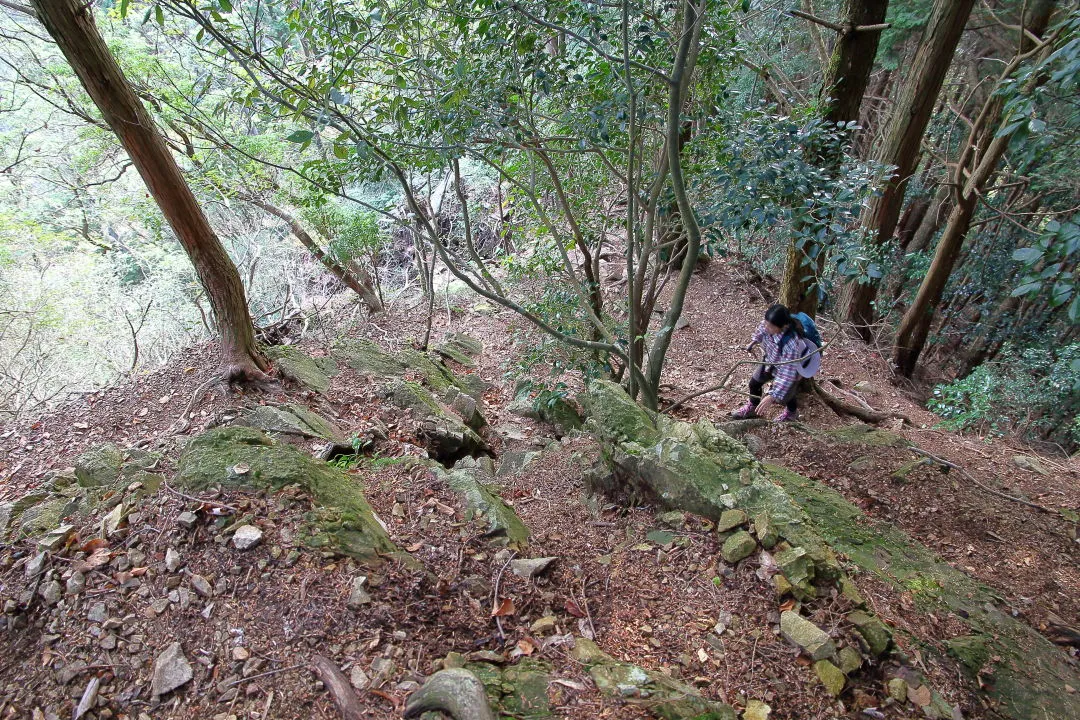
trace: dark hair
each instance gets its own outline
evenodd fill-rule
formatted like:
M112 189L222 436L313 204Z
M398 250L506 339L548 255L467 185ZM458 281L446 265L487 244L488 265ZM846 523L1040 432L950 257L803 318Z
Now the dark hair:
M795 318L791 314L787 307L782 304L773 304L767 310L765 314L765 320L770 323L780 328L785 335L789 331L800 337L804 337L804 329L801 323Z

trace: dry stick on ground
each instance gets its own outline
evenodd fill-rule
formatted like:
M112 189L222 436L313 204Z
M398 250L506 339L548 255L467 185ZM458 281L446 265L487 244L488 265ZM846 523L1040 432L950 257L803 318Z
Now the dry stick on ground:
M493 613L501 639L505 640L505 634L501 622L501 617L494 614L500 609L499 598L499 589L501 578L504 572L516 555L516 551L512 551L506 562L498 572L495 579L493 591L494 592Z
M967 478L982 489L998 497L1019 503L1052 515L1060 515L1060 513L1054 509L1013 496L1007 494L994 489L984 484L963 468L949 461L934 455L920 448L912 447L910 450L946 467L958 470Z
M724 389L727 382L738 368L745 365L768 366L777 366L803 362L817 353L821 353L831 345L831 341L814 351L802 357L787 361L774 363L770 363L758 360L749 360L739 361L731 367L718 384L690 394L682 398L670 405L661 412L669 414L690 400L718 390Z
M210 503L222 508L227 509L235 513L240 512L237 508L218 501L217 500L200 498L182 493L169 486L168 482L163 481L162 486L168 491L180 497L194 502L198 502L204 504Z
M167 430L165 436L175 435L187 429L191 424L186 418L195 404L202 397L212 384L223 381L226 377L222 374L215 374L196 389L188 403L176 421Z
M364 716L364 709L352 688L349 681L337 666L329 659L321 655L315 655L312 659L312 667L329 692L335 705L341 713L344 720L361 720Z

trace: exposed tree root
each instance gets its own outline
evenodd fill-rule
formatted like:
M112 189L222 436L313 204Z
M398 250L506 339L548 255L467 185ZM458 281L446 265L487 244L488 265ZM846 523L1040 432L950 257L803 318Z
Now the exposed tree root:
M329 659L321 655L315 655L312 659L312 667L329 692L334 703L345 720L361 720L365 714L364 709L353 690L349 681L337 666Z
M1009 500L1052 515L1061 515L1057 510L1036 503L1001 492L986 485L980 481L963 468L949 461L934 455L920 448L912 447L911 451L917 454L922 455L934 462L948 468L956 469L977 486L987 492L1000 498Z
M496 716L490 708L483 684L472 672L463 668L453 668L440 671L431 676L420 689L413 693L407 700L404 713L404 718L415 718L428 711L442 711L456 720L496 720Z
M830 382L819 382L811 381L810 386L826 405L841 415L848 415L853 416L865 422L875 424L891 418L898 418L908 424L912 424L910 418L901 413L893 411L882 411L876 410L854 395L846 392L837 387Z

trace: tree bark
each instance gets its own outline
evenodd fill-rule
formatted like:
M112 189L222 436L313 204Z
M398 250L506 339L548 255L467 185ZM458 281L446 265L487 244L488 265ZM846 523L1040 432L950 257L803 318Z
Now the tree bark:
M98 32L93 18L93 6L74 0L31 0L39 19L56 42L105 120L116 134L190 259L211 303L220 339L220 360L226 378L231 381L264 380L268 364L258 351L242 282L236 268L209 223L152 120Z
M881 31L856 31L855 27L881 24L884 20L889 0L845 0L841 24L844 30L836 42L822 86L823 106L823 119L830 123L858 121L860 109L873 66ZM780 302L794 312L799 311L815 317L818 306L817 280L825 257L825 248L819 248L816 257L811 257L803 248L797 247L793 239L789 245L780 297ZM838 174L843 153L832 152L819 159L834 175Z
M890 120L884 145L877 158L880 162L897 168L880 195L872 199L862 218L862 223L870 232L869 242L876 246L884 245L892 237L901 209L907 181L916 168L920 146L934 106L961 35L976 0L937 0L924 32L923 38L912 64L911 72ZM858 283L853 290L846 315L865 341L870 342L870 328L874 321L873 303L877 297L877 282Z
M291 232L324 267L344 284L359 295L372 314L382 313L384 307L369 278L360 278L324 251L298 220L285 210L255 196L244 196L247 201L283 221L289 226Z
M991 95L976 119L954 170L952 180L955 191L955 203L929 269L911 306L902 318L893 349L893 363L906 377L912 374L926 342L935 312L956 262L975 213L980 195L994 174L1007 149L1013 133L999 135L997 129L1002 123L1003 98ZM1022 23L1036 39L1045 33L1054 5L1054 0L1038 0ZM1025 33L1020 41L1017 55L1002 73L999 82L1006 81L1019 66L1022 60L1040 47ZM1044 80L1040 78L1030 81L1028 90Z

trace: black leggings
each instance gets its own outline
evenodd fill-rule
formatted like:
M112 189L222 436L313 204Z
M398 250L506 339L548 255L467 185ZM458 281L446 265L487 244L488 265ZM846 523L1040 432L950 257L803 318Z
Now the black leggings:
M765 384L773 380L774 375L771 367L760 366L749 381L750 401L751 405L755 407L759 404L762 398L762 391ZM792 412L797 412L797 400L798 380L788 392L789 398L785 404L787 409Z

